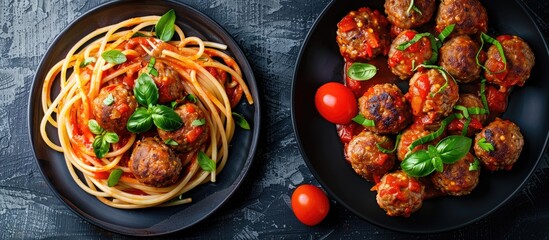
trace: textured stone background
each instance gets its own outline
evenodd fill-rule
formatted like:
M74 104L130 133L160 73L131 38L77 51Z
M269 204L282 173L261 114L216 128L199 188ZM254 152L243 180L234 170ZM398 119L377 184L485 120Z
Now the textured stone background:
M293 68L301 45L309 29L329 1L325 0L222 0L206 1L193 0L185 2L214 19L234 37L248 58L255 72L262 101L264 134L253 167L244 184L230 201L210 218L193 228L167 236L175 238L184 236L189 238L236 239L260 239L271 238L304 239L346 238L355 239L411 239L427 238L546 239L549 231L549 161L546 154L531 179L518 195L497 211L476 223L452 232L426 236L409 236L382 229L359 219L336 202L332 202L332 209L327 219L317 227L307 227L299 223L292 214L289 204L291 192L298 185L304 183L318 184L307 168L298 150L292 128L290 112L290 99ZM0 239L56 238L105 238L126 239L127 237L106 231L87 222L76 215L58 200L45 183L33 158L28 136L27 121L27 103L34 72L47 48L59 32L75 19L105 1L99 0L56 0L50 1L28 0L0 0L0 13L0 126ZM547 39L549 35L549 3L544 0L521 0L532 11Z

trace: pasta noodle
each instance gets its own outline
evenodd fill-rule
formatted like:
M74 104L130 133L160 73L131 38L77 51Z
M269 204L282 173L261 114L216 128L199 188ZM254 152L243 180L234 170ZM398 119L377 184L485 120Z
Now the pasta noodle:
M152 30L161 20L161 16L144 16L130 19L95 30L76 43L68 52L65 58L53 66L44 79L41 99L44 115L40 127L41 136L49 147L64 154L68 170L77 185L107 205L117 208L129 209L156 206L170 206L192 202L189 198L182 199L183 194L203 183L216 181L216 176L223 168L227 161L230 142L236 129L232 110L243 94L249 104L254 104L237 62L222 51L227 48L223 44L204 41L198 37L186 36L178 26L174 25L175 40L163 41ZM129 131L131 124L113 119L113 125L128 125L122 130L108 131L97 112L102 113L95 105L101 99L102 91L122 86L135 94L142 74L161 81L166 77L175 76L167 81L177 81L182 87L176 95L186 94L172 101L174 109L193 101L188 96L196 98L195 106L205 115L201 122L208 127L206 142L189 150L173 149L167 138L160 144L169 148L180 161L182 170L177 176L175 183L167 186L157 186L143 181L134 173L130 164L138 158L138 153L132 153L144 138L162 138L161 130L151 130L140 133ZM138 105L130 118L137 117L139 110L154 112L168 108L169 103L163 102L165 108L141 104L139 96L131 96L129 101L136 97ZM124 62L111 62L104 56L114 49L124 55ZM198 160L204 153L216 166L212 169L205 169ZM48 125L57 128L59 143L54 143L46 131ZM163 98L166 91L173 91L169 86L166 90L156 81L159 99ZM61 89L56 96L51 96L57 86ZM160 77L153 77L153 71L162 72ZM107 151L98 156L105 144ZM115 107L126 106L116 101ZM181 117L180 110L174 110ZM182 128L186 127L184 118ZM106 105L113 104L104 100ZM99 126L94 128L96 121Z

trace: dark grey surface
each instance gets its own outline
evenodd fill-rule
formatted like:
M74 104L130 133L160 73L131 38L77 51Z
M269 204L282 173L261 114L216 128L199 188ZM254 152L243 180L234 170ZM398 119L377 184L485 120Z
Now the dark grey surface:
M230 33L244 51L255 72L262 103L262 136L256 158L249 175L242 186L228 203L212 216L193 228L166 236L170 238L251 239L281 238L290 239L358 239L417 239L421 238L494 239L547 239L549 234L549 157L546 153L532 177L520 193L498 210L476 223L451 232L424 236L411 236L393 232L373 225L355 216L336 202L332 202L330 214L325 221L315 227L308 227L298 222L291 212L290 197L296 186L303 183L318 184L307 168L298 150L292 130L290 115L290 91L294 65L301 45L309 29L329 1L325 0L258 0L206 1L194 0L185 2L214 19ZM90 0L39 1L2 0L0 4L0 55L0 239L59 238L107 238L126 239L127 237L106 231L91 224L80 218L59 201L47 186L32 157L27 128L27 106L29 92L35 70L41 58L58 33L76 18L104 1ZM520 0L529 9L548 40L549 34L549 2L545 0Z

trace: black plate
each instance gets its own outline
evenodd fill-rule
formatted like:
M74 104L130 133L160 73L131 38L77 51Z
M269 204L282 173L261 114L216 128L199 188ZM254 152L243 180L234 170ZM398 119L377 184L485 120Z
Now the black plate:
M457 228L476 221L490 213L510 199L524 184L535 168L544 151L548 137L549 123L549 113L546 109L549 103L549 82L545 79L549 74L549 56L546 44L538 28L522 6L514 1L482 1L488 12L489 18L489 27L499 33L515 34L526 40L535 54L536 62L529 79L524 87L516 88L510 97L508 108L503 117L518 123L525 138L525 146L521 156L512 171L491 173L487 171L482 172L479 184L472 194L464 197L442 197L425 201L423 207L408 218L386 216L384 211L378 207L375 198L376 193L369 190L373 185L359 177L344 160L342 145L337 136L335 125L324 120L315 109L314 96L317 88L329 81L342 82L343 59L340 55L336 41L336 24L350 11L365 6L383 11L383 1L378 0L366 1L334 1L325 9L310 31L300 53L294 75L292 94L292 115L295 133L303 158L314 175L330 195L352 212L374 224L393 230L412 233L426 233L439 232Z
M128 235L147 236L165 234L184 229L197 223L213 213L234 193L248 172L255 154L259 134L260 112L257 88L252 70L245 56L235 42L223 28L205 15L184 4L168 1L123 1L113 2L99 6L80 17L64 30L55 40L44 57L37 71L31 91L29 103L29 121L30 137L39 168L53 192L73 211L90 222L108 230ZM228 45L228 53L232 55L239 64L255 101L254 105L248 105L243 99L235 111L242 113L252 125L252 131L237 129L231 145L229 158L224 170L218 175L216 184L210 183L198 187L187 194L194 202L182 206L133 210L124 210L108 207L79 188L70 176L62 154L53 151L43 141L39 132L39 125L43 114L40 103L41 89L44 77L52 66L64 57L71 46L87 34L98 28L133 17L149 15L161 15L173 8L177 16L176 24L181 27L187 36L194 36ZM54 131L53 127L48 131Z

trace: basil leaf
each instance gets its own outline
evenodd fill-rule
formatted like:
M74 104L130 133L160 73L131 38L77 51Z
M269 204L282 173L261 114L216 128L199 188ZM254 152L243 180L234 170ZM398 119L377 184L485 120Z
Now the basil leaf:
M193 120L193 123L192 121L191 126L201 126L205 124L206 122L206 120L204 119L195 119L197 120Z
M432 35L430 33L426 32L427 33L423 33L415 34L415 35L411 40L404 42L400 44L395 48L398 50L403 51L405 50L412 45L417 42L421 39L421 38Z
M107 185L110 187L112 187L116 185L119 181L123 173L123 171L124 170L116 168L118 169L113 169L109 175L107 182Z
M374 127L375 125L375 124L374 120L370 120L365 118L363 115L359 114L353 118L351 119L355 122L367 127Z
M204 152L200 151L199 151L197 159L198 162L200 167L205 171L210 172L215 172L216 170L216 163L205 154Z
M442 32L439 34L437 38L438 38L440 42L444 42L445 39L451 34L455 27L455 24L451 24L444 28Z
M237 125L241 127L241 128L246 130L250 130L250 126L246 119L241 114L234 112L232 112L233 119Z
M152 114L152 118L155 125L159 128L166 131L173 131L181 127L183 124L181 117L172 109L166 106L162 105L156 105L158 106L153 106L151 110Z
M350 67L347 72L347 74L351 79L359 81L368 80L375 76L377 72L377 68L373 65L365 63L354 62Z
M481 45L477 53L475 58L477 65L489 72L492 73L492 72L479 62L478 55L479 57L480 53L484 46L485 41L494 45L495 45L500 55L502 61L504 65L504 67L501 71L495 72L493 73L498 73L503 72L507 70L507 63L503 48L500 42L486 34L482 32L480 36L481 41Z
M466 136L468 131L468 128L472 119L471 118L467 118L465 122L462 129L462 134L460 135L465 136Z
M106 132L104 136L103 135L104 140L108 143L117 143L119 140L119 138L117 134L113 132Z
M148 130L152 127L153 124L153 120L151 114L146 108L140 107L129 117L127 124L127 128L130 132L135 133L140 133L144 132Z
M474 158L474 162L469 164L469 171L476 171L480 169L480 161L476 158Z
M444 166L442 161L440 157L435 157L431 159L432 164L436 171L439 172L443 172L443 166Z
M146 73L142 73L138 78L135 85L134 90L134 94L138 103L144 106L148 106L152 104L156 104L158 100L159 96L158 89L153 79Z
M455 107L454 105L454 109L462 111L463 116L468 119L469 119L469 115L468 108L467 108L464 106L460 105L456 105Z
M98 136L96 136L92 144L93 149L95 154L97 158L103 158L104 155L109 151L110 145L109 143L105 141L102 135Z
M174 140L172 139L167 139L164 143L167 145L176 146L179 144Z
M421 177L426 176L433 172L435 169L430 158L428 153L424 150L420 150L410 154L402 161L400 165L402 170L412 177Z
M486 94L486 89L485 87L486 83L486 79L483 78L481 81L480 92L481 99L485 110L488 115L490 113L489 108L487 101Z
M170 104L171 108L174 109L176 108L178 104L177 101L172 101Z
M86 58L85 58L83 62L80 63L79 67L82 68L90 64L91 63L96 61L97 60L93 57L88 57Z
M146 37L146 35L140 32L135 32L131 37L131 38L140 37Z
M127 58L126 57L121 51L114 49L112 50L106 51L101 54L102 58L106 61L113 64L120 64L126 62Z
M481 138L478 142L479 147L485 151L490 152L490 151L494 151L495 149L493 145L489 142L487 142L486 138Z
M187 94L185 98L187 100L190 102L195 103L199 102L198 101L195 95L191 94Z
M380 152L385 153L394 153L392 152L396 151L398 145L401 137L401 134L398 134L396 137L395 143L393 149L386 149L380 145L386 142L388 138L386 138L383 142L379 143L376 143L376 146Z
M163 41L170 41L172 38L174 34L175 30L175 21L176 17L175 13L173 9L171 9L161 17L155 26L155 33L157 37Z
M151 57L149 63L147 67L147 72L153 76L158 77L158 71L154 68L155 62L156 64L156 59L153 57Z
M485 110L487 109L475 107L473 108L467 108L468 113L474 115L486 114L489 113Z
M446 129L447 125L456 118L456 114L452 114L447 117L441 122L441 126L434 132L420 138L412 142L409 146L408 150L411 151L416 147L422 144L424 144L433 140L439 137L443 134Z
M445 138L438 143L435 147L439 154L443 162L447 164L451 164L457 161L462 158L468 153L472 143L472 139L459 135L453 135Z
M107 98L104 99L103 103L108 106L112 105L114 102L114 98L111 92L107 97Z
M414 5L412 5L412 10L413 10L419 14L422 15L422 14L421 10Z
M92 119L91 118L88 122L88 127L92 133L96 134L97 135L102 134L104 130L97 122L96 120Z

